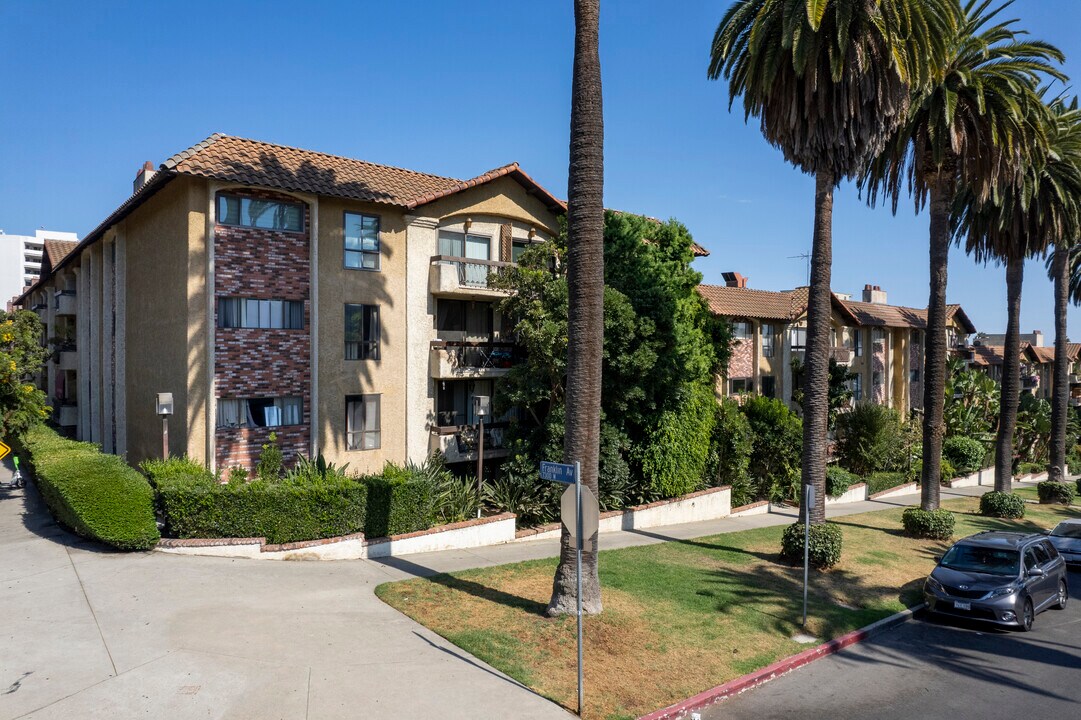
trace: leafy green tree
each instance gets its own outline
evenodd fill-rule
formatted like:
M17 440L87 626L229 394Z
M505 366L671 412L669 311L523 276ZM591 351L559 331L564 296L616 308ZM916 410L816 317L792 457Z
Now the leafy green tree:
M48 416L51 410L47 403L46 394L35 386L32 379L43 367L50 353L41 343L44 327L35 313L28 311L17 311L10 313L0 310L0 439L12 438Z
M948 376L945 386L945 405L944 418L947 437L960 436L973 438L989 443L997 426L1000 396L999 384L985 373L975 370L966 369L963 360L956 358L948 362Z
M945 44L956 21L956 0L737 0L726 13L714 36L708 73L711 79L727 78L730 104L742 96L745 116L759 118L761 131L768 142L781 150L786 160L815 178L815 211L807 327L806 380L804 386L802 482L816 488L816 503L810 511L812 523L824 523L828 412L828 363L830 356L832 225L833 191L841 181L863 173L869 161L883 151L888 140L906 118L912 95L927 86L946 53Z
M753 438L753 450L750 457L749 470L755 486L754 499L791 500L797 499L803 428L801 420L783 401L759 396L748 396L743 403L741 409L749 424Z
M741 411L739 406L734 400L723 398L715 406L716 417L706 475L708 484L715 486L726 485L732 487L732 506L736 507L755 501L755 492L750 479L749 472L750 460L753 449L753 433L747 419Z
M921 508L932 511L938 507L941 448L944 435L943 403L947 356L946 303L948 250L952 239L950 216L959 185L968 184L983 198L996 192L1017 174L1016 158L1040 130L1029 123L1024 102L1034 97L1035 80L1045 73L1058 77L1047 61L1063 59L1059 51L1043 42L1022 40L1023 32L1012 28L1014 21L998 22L994 19L1010 2L990 10L991 0L968 0L960 19L945 37L948 52L933 69L930 86L915 89L908 116L885 151L868 168L860 183L870 186L869 200L873 205L880 194L891 197L895 213L901 196L911 192L917 212L927 205L930 216L930 286L924 376Z

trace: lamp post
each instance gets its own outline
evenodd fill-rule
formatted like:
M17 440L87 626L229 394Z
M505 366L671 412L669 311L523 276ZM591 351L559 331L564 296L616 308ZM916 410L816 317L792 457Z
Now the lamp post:
M477 473L477 498L478 502L477 517L481 517L483 473L484 437L484 418L490 414L490 398L487 396L474 396L473 403L474 414L478 421L478 450Z
M168 426L168 419L169 415L173 414L173 398L171 393L158 393L156 397L156 413L162 417L162 454L163 460L168 459L169 455Z

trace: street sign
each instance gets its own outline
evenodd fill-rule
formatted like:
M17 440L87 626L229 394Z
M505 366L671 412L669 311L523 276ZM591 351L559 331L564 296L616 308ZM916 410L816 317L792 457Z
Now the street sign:
M588 541L597 533L599 521L599 503L589 488L583 485L581 489L582 520L581 524L583 540ZM576 501L576 494L574 486L568 488L562 493L560 501L561 513L561 520L572 538L577 538L577 526L575 509Z
M11 448L0 440L0 461L5 457L11 452Z
M540 478L543 480L551 481L574 486L575 480L574 465L541 461L540 466Z

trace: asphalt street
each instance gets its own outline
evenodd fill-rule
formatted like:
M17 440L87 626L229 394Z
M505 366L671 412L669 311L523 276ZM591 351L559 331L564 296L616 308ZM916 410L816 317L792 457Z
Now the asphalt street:
M912 718L962 720L1039 717L1078 717L1081 706L1081 571L1070 572L1070 602L1065 610L1049 609L1037 616L1032 633L1000 629L973 622L931 618L924 612L898 627L827 658L815 662L742 695L702 711L703 720L727 720L781 718L807 718L905 720Z

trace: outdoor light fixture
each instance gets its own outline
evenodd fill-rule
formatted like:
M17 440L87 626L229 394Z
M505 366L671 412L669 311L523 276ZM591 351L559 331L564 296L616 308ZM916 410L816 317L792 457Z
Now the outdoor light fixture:
M162 436L163 460L169 458L168 427L168 419L169 415L173 414L173 398L172 393L158 393L156 397L156 412L162 419Z

